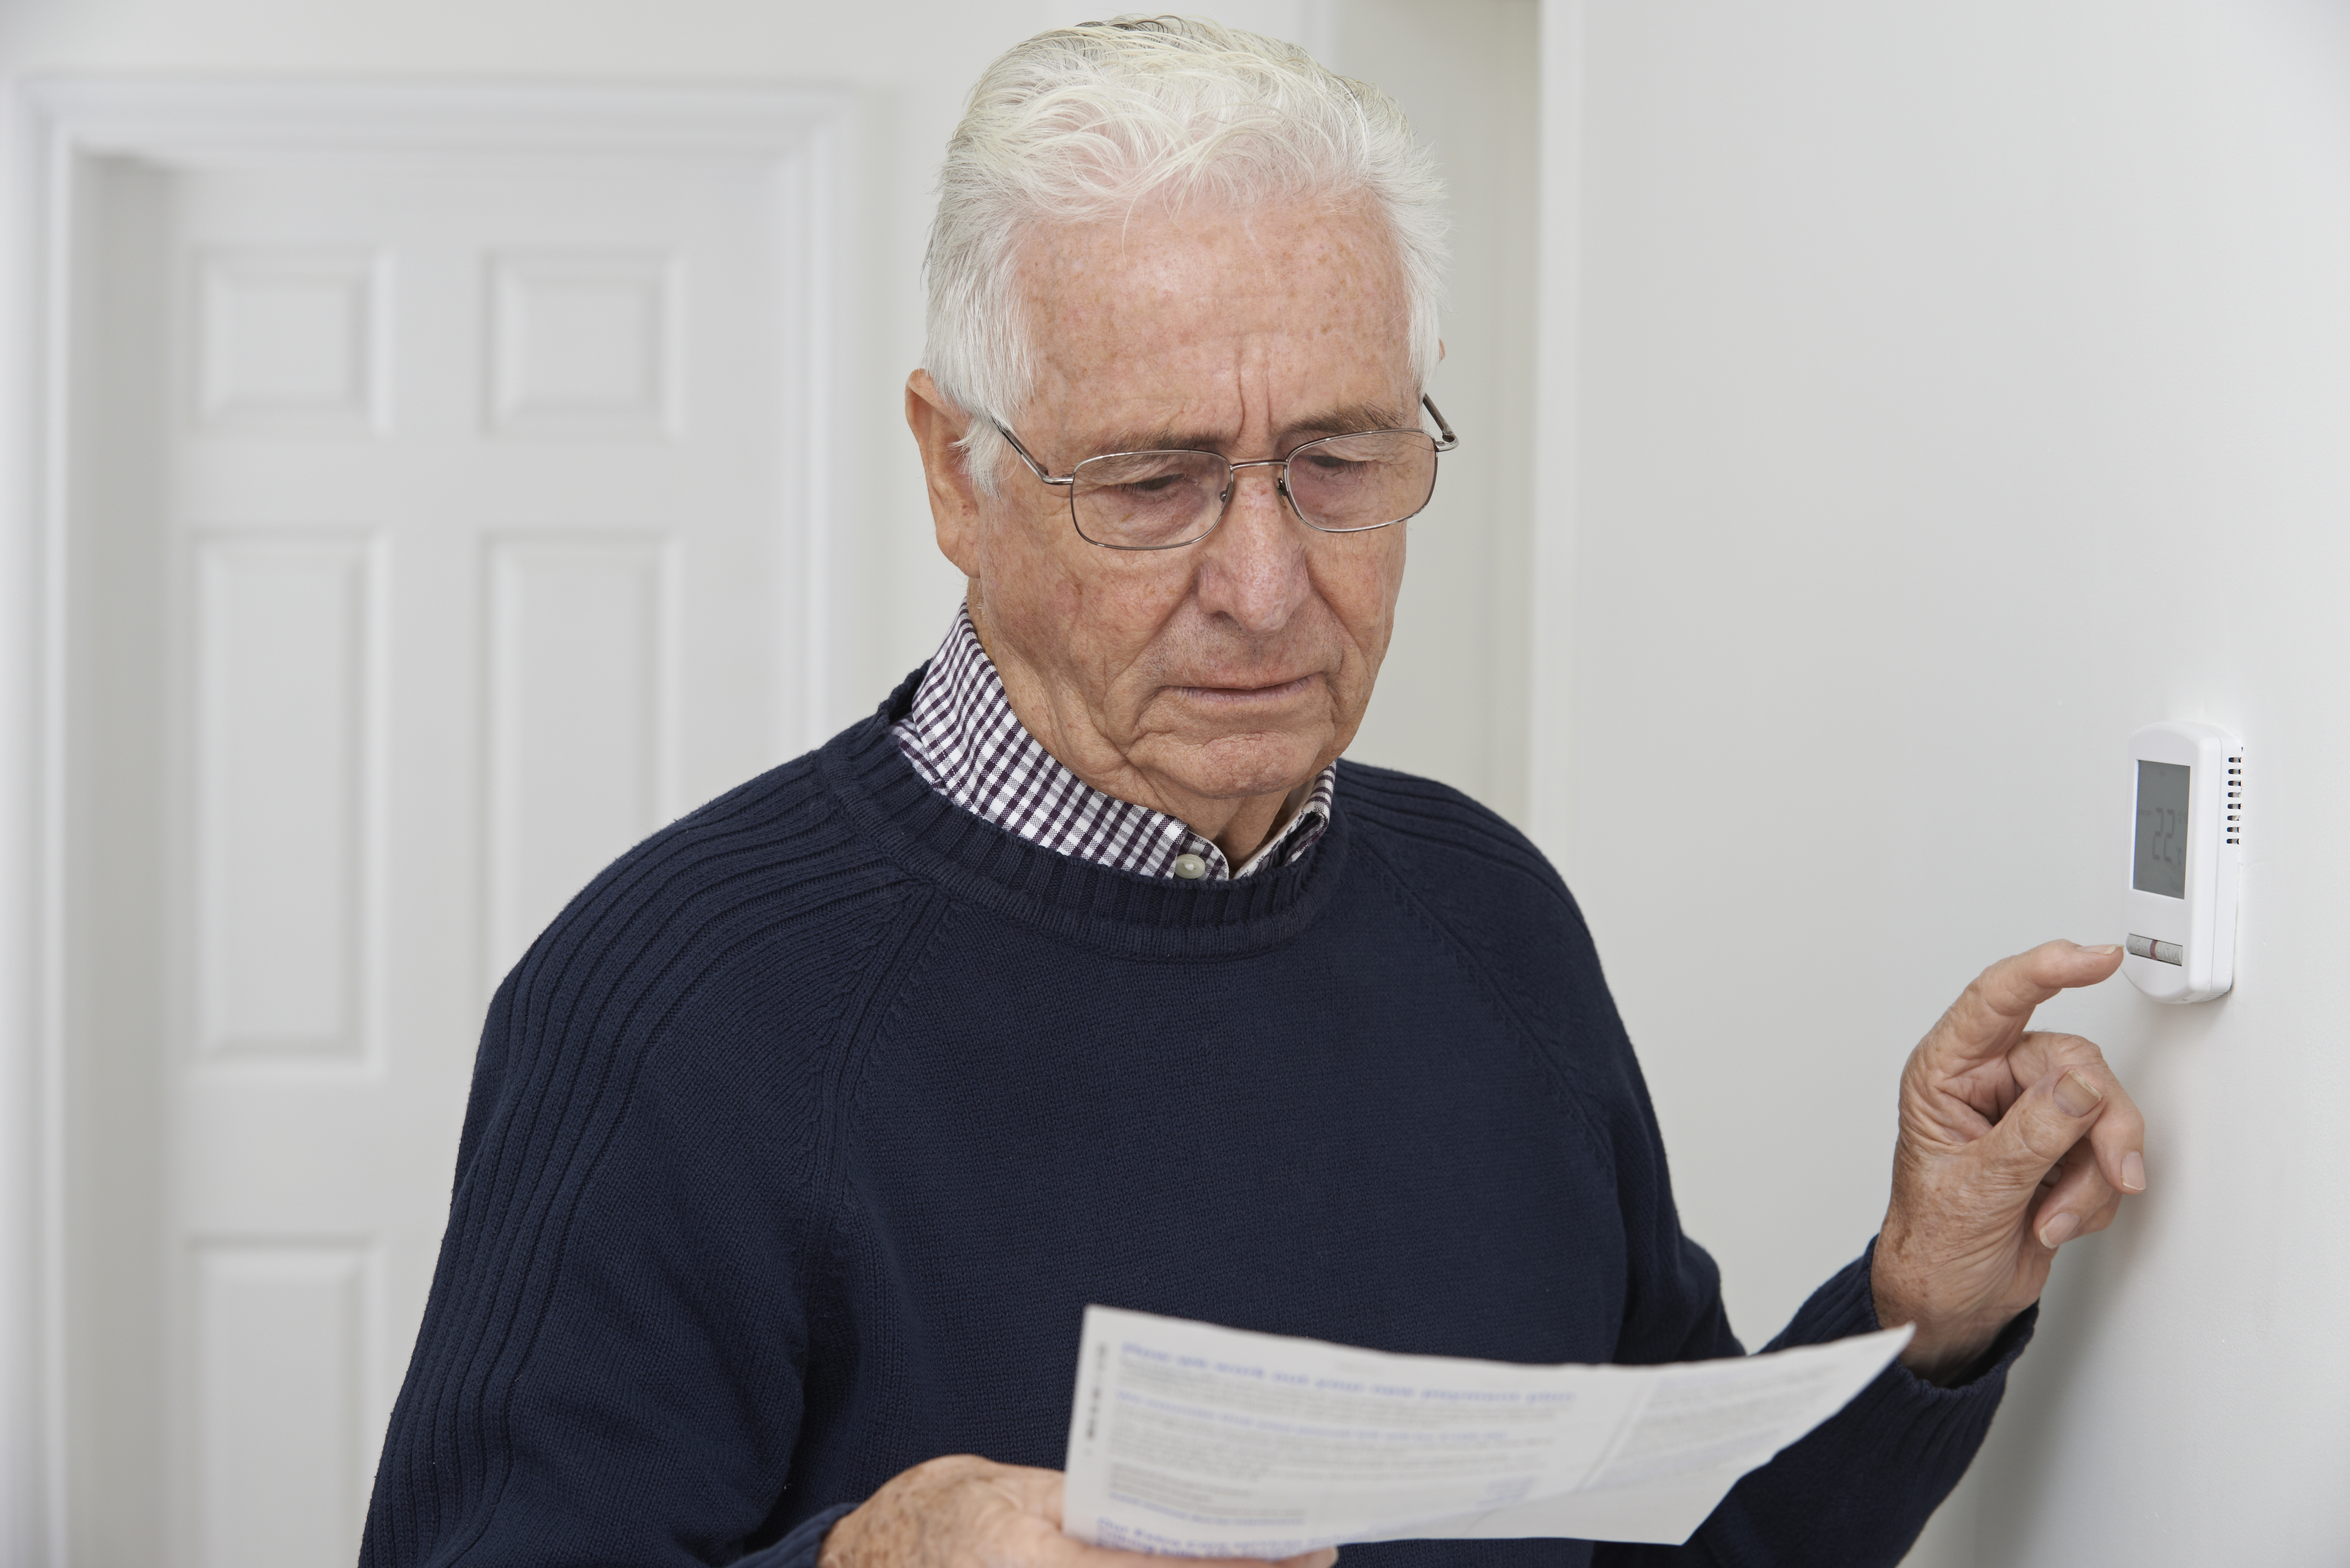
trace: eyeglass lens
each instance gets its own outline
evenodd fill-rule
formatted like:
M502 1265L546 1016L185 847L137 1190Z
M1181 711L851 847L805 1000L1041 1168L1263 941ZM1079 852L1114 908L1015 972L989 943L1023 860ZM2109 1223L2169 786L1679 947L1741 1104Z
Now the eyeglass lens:
M1235 474L1228 461L1212 452L1161 451L1107 455L1082 462L1072 473L1071 504L1079 533L1094 543L1125 549L1157 549L1190 543L1212 530L1222 516ZM1419 513L1431 496L1437 471L1437 445L1423 431L1386 431L1328 437L1306 443L1291 453L1284 470L1290 503L1303 521L1324 532L1349 532L1386 526Z

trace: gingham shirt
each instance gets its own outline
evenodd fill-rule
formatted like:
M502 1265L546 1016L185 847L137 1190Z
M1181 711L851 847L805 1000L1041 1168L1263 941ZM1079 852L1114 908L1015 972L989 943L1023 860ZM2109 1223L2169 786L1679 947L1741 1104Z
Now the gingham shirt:
M1045 750L1023 726L1012 709L999 673L981 644L964 607L961 607L894 737L917 773L953 804L1024 839L1063 855L1146 876L1174 877L1176 860L1188 853L1204 861L1206 881L1243 877L1263 867L1286 865L1305 856L1327 827L1336 782L1335 765L1321 772L1305 805L1235 872L1220 848L1173 816L1095 791Z

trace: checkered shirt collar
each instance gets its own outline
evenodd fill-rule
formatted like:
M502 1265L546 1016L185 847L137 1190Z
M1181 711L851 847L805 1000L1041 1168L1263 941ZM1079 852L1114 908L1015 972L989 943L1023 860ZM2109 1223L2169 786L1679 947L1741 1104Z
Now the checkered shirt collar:
M1167 814L1095 791L1048 753L1014 715L998 671L978 639L966 607L962 606L893 737L918 774L954 805L1026 841L1072 857L1149 877L1173 877L1177 857L1193 854L1206 864L1205 880L1237 879L1266 867L1287 865L1305 856L1327 828L1336 784L1335 765L1321 772L1306 801L1285 826L1235 872L1217 846Z

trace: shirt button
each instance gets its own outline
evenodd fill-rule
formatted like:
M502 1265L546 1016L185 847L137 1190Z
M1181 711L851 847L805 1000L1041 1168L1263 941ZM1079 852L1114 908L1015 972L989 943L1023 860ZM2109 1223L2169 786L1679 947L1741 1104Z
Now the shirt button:
M1184 853L1175 857L1171 868L1173 875L1181 879L1195 880L1204 877L1208 865L1201 856L1191 853Z

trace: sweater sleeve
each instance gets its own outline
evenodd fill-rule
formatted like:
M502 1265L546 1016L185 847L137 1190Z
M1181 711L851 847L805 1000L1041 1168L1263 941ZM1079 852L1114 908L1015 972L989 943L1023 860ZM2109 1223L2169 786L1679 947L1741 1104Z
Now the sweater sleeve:
M768 860L712 841L744 836L722 819L654 843L606 873L541 938L499 992L484 1031L442 1247L415 1348L386 1437L361 1545L361 1568L562 1563L576 1568L729 1563L778 1538L801 1543L772 1562L811 1564L820 1534L787 1533L823 1502L787 1490L800 1425L810 1398L811 1324L831 1310L837 1195L822 1137L842 1017L866 981L868 938L889 925L886 900L849 900L807 874L804 842L788 841ZM823 939L792 913L829 896Z
M800 1417L806 1317L798 1239L755 1202L733 1197L723 1132L678 1113L689 1107L656 1071L639 1071L632 1081L543 1083L532 1099L490 1114L458 1189L432 1299L381 1459L360 1561L365 1568L446 1563L704 1564L732 1560L776 1506ZM687 1030L671 1042L681 1054L707 1045Z
M733 1568L816 1568L825 1539L834 1524L854 1510L857 1504L839 1504L823 1511L794 1528L785 1538L770 1547L742 1558Z
M1855 1568L1898 1564L1963 1474L1983 1439L2004 1391L2007 1372L2033 1335L2036 1305L2008 1324L1962 1384L1946 1388L1929 1384L1897 1363L1881 1374L1840 1412L1740 1481L1687 1543L1678 1546L1603 1543L1595 1550L1595 1568L1739 1568L1833 1563ZM1860 1256L1816 1290L1766 1350L1823 1343L1878 1330L1869 1283L1874 1239ZM1702 1355L1740 1355L1736 1339L1724 1336ZM1701 1316L1719 1318L1719 1297Z

